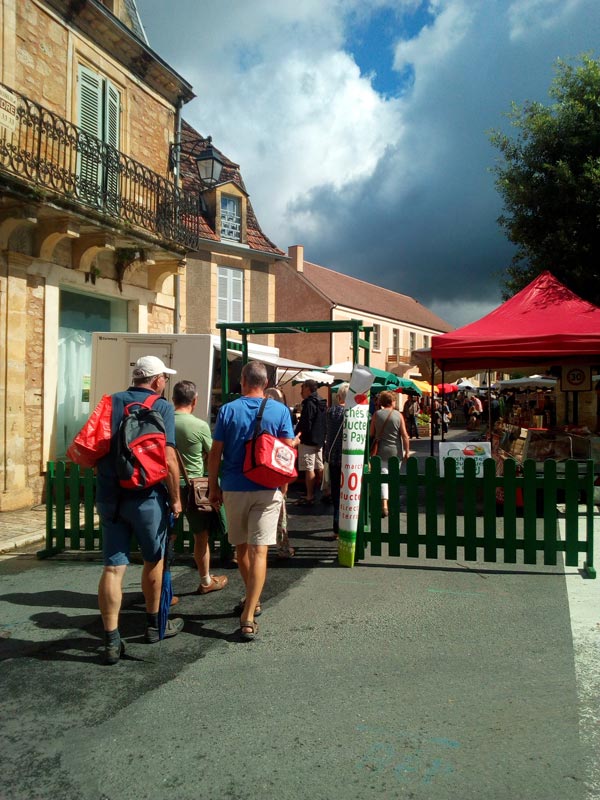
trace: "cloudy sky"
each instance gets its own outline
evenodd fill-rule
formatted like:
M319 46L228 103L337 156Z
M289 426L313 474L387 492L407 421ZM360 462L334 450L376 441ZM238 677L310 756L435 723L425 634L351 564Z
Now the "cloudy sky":
M282 249L302 243L308 260L413 296L456 326L471 322L501 303L499 274L509 264L512 251L496 221L502 207L490 169L497 157L485 131L508 126L504 115L512 101L547 100L556 58L573 59L585 51L600 56L600 0L263 0L136 0L151 47L193 85L197 98L184 108L184 117L240 166L259 221L267 235Z

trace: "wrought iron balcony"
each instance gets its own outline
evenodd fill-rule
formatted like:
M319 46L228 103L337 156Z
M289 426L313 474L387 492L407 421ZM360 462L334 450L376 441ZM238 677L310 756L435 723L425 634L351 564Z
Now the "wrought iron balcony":
M83 214L86 209L110 218L114 224L124 223L128 226L134 226L160 240L190 250L198 249L200 202L198 194L184 191L160 175L25 96L0 84L5 89L17 97L16 122L14 131L0 126L0 173L7 173L26 184L54 194L58 203L67 201L71 207L75 204Z

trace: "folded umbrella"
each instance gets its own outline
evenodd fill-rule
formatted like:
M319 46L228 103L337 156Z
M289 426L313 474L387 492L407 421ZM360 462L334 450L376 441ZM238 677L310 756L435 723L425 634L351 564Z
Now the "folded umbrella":
M158 615L159 641L164 638L168 620L173 593L171 571L171 566L174 559L174 551L173 542L170 537L172 524L166 532L166 537L163 564L163 572L160 601Z

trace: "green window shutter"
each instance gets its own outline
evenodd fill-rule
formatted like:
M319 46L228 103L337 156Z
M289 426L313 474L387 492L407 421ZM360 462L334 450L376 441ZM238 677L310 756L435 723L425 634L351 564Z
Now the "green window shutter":
M118 154L120 141L120 94L116 88L106 79L104 97L104 126L103 141L115 150L107 149L106 200L107 207L117 213L119 209L119 158Z
M100 189L102 178L99 141L102 137L103 119L103 109L102 96L103 92L102 79L95 73L81 65L78 74L78 126L84 132L79 136L78 153L78 193L82 200L96 206L101 205Z
M102 119L102 80L100 76L83 66L79 66L79 117L78 124L81 129L98 139L102 139L103 120Z
M107 143L119 151L120 139L120 93L107 79L106 83L105 102L105 112L104 116L105 122L105 127L103 139Z

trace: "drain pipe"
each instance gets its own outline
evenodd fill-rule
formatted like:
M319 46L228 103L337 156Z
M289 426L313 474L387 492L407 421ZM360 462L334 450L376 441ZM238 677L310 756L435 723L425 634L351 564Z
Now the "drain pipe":
M176 108L175 127L175 139L173 151L174 155L173 164L174 162L174 180L176 187L176 193L179 187L180 165L180 154L182 119L181 112L184 102L183 97L179 96ZM180 333L181 297L181 278L178 271L174 276L174 316L173 329L175 334ZM175 212L178 213L178 208Z

